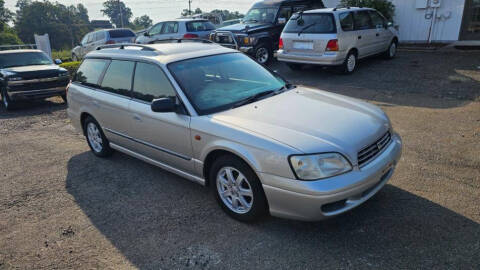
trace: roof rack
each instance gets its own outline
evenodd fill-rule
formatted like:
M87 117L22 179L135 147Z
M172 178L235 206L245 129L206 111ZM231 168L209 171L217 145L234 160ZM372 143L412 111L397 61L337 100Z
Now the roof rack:
M192 42L209 43L213 43L215 42L206 39L190 38L177 38L179 39L172 38L174 39L157 40L152 42L151 44L166 43L181 43L185 41Z
M146 51L156 51L155 49L146 45L129 43L126 43L124 44L103 45L96 48L96 50L108 49L113 48L125 49L125 47L139 47Z

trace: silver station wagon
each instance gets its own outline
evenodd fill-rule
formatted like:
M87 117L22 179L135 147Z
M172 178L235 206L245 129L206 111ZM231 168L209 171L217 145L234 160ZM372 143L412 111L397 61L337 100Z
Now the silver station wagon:
M319 220L343 213L361 204L378 192L390 178L401 155L402 141L394 131L386 114L376 106L351 98L315 89L291 85L275 73L268 70L244 54L218 45L199 42L184 42L147 45L119 45L94 51L86 56L68 89L68 114L73 125L86 136L88 144L95 155L101 157L109 156L115 150L125 153L211 188L221 207L231 216L242 221L255 220L269 213L274 216L303 220Z
M337 66L347 74L355 71L359 59L374 55L382 54L388 59L393 58L396 54L398 39L398 34L392 23L388 22L379 11L368 8L355 8L316 9L294 14L287 23L281 35L277 55L278 60L285 62L292 70L300 69L303 64L311 64L327 66Z

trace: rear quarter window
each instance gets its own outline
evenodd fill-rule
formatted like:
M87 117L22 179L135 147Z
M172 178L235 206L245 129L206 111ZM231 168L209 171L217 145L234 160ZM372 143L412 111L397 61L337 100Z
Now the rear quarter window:
M336 33L336 29L333 14L329 13L313 13L309 14L303 14L301 15L297 14L293 15L286 25L284 31L286 33L298 33L302 30L302 33L314 33L318 34L325 33Z
M80 66L75 75L73 81L80 84L93 87L98 87L100 77L103 72L109 61L110 60L96 59L85 59Z
M347 12L339 14L339 19L341 27L343 31L353 31L354 29L354 23L353 16L351 12Z
M210 31L215 29L215 27L211 22L207 21L190 21L192 22L187 22L186 25L187 32L195 32L206 31Z
M109 34L110 38L117 38L130 37L134 37L135 35L131 30L125 29L117 29L113 30L109 30Z

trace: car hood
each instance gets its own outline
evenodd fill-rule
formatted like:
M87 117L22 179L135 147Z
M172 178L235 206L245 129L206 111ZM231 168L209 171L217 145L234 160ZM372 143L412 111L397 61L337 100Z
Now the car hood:
M2 69L3 70L13 73L17 76L21 77L26 80L31 79L57 77L61 72L65 72L66 70L56 65L38 65L26 66L14 67Z
M218 113L210 116L215 120L260 134L271 138L305 153L333 152L340 152L350 157L352 161L356 161L357 152L375 141L387 132L390 127L389 119L383 111L375 106L359 100L323 91L306 88L297 88L286 92L260 101L227 111Z
M272 23L237 23L239 24L229 25L215 30L218 31L228 31L236 33L242 32L245 33L256 31L272 27Z

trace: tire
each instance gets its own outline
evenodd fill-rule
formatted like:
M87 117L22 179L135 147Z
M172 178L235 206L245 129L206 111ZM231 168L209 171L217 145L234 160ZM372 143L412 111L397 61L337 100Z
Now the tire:
M66 94L62 95L61 96L61 97L65 104L67 104L67 98Z
M13 101L11 100L6 92L6 89L2 88L3 89L0 89L2 101L3 106L4 106L7 111L11 110L15 108L15 105Z
M397 50L397 48L398 44L396 40L393 40L390 44L388 48L384 53L383 55L385 59L393 59L395 57Z
M301 64L290 63L286 63L287 66L292 70L297 71L302 69L303 65Z
M91 117L87 117L84 122L84 129L87 142L91 150L96 156L101 157L106 157L110 156L113 152L109 145L109 141L106 138L100 126L96 120Z
M354 73L358 64L358 59L357 55L354 51L350 51L347 55L341 67L341 71L345 74L350 74Z
M78 55L72 54L72 61L76 62L80 60L79 59L77 56Z
M268 204L260 181L254 171L242 160L232 155L224 155L215 160L209 172L210 186L212 187L215 198L225 212L230 216L237 220L244 222L251 222L259 219L265 216L268 212Z
M267 65L272 61L273 57L273 52L270 46L265 43L261 43L255 47L254 54L254 59L259 63L263 65Z

